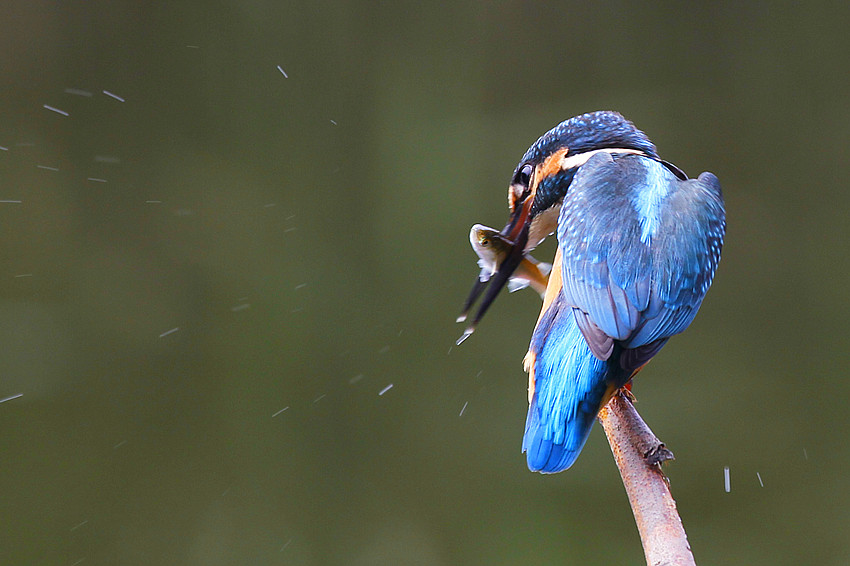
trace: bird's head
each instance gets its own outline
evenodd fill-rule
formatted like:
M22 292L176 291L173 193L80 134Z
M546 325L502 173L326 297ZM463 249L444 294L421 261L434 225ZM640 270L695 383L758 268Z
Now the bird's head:
M513 247L492 278L476 317L463 336L468 336L521 262L525 253L531 250L556 229L561 205L577 171L594 154L601 151L638 154L658 159L654 145L645 134L616 111L598 111L574 117L561 123L540 137L527 151L515 169L508 189L509 221L501 233L504 238L513 243Z
M581 115L562 122L538 139L527 151L515 169L508 191L508 201L511 217L502 234L521 247L524 252L534 248L555 229L561 204L577 171L592 155L601 151L640 154L658 159L654 145L645 134L618 113L611 111L599 111Z

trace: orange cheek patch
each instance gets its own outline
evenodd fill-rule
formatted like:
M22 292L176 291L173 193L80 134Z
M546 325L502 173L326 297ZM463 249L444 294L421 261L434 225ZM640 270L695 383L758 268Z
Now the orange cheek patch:
M562 148L555 152L544 160L537 168L534 177L532 195L536 192L536 188L540 181L553 175L560 172L563 168L563 164L569 149L567 148Z
M536 168L529 189L530 189L528 199L533 200L535 195L537 186L541 180L561 171L564 167L564 162L569 149L563 148L558 150L547 158L540 164ZM511 213L515 211L516 205L524 190L522 186L511 184L508 189L508 203Z

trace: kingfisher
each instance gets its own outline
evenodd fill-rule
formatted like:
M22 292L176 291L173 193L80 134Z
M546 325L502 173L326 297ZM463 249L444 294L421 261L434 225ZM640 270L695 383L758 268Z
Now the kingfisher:
M599 410L657 354L672 336L684 331L694 318L712 282L720 257L726 227L724 202L718 178L708 171L691 180L681 169L660 157L648 136L616 111L598 111L577 116L562 122L539 138L527 151L515 169L508 189L509 221L501 233L513 246L489 281L479 312L462 337L468 336L526 255L548 236L556 233L557 247L542 306L523 365L529 376L529 406L522 446L530 470L545 473L560 472L572 466L584 446ZM478 280L470 298L483 291Z

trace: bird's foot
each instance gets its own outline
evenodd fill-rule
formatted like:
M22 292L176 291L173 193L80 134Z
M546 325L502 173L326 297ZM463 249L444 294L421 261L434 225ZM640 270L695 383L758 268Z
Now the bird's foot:
M662 443L660 443L644 454L644 458L649 465L658 466L667 461L675 460L674 454Z

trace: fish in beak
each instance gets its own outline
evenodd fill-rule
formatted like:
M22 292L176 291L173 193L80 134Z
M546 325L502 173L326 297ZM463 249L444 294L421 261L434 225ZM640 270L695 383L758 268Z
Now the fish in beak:
M474 249L479 256L482 269L464 305L463 310L457 321L461 322L465 321L474 303L482 293L486 291L474 318L457 341L458 346L472 334L480 321L501 290L512 280L523 280L542 279L546 276L526 276L535 270L540 271L536 266L536 261L526 256L525 249L528 239L528 214L530 210L531 198L516 209L509 223L500 233L480 225L474 225L470 233L470 240ZM481 243L480 235L489 238L490 246ZM544 291L546 284L540 281Z

